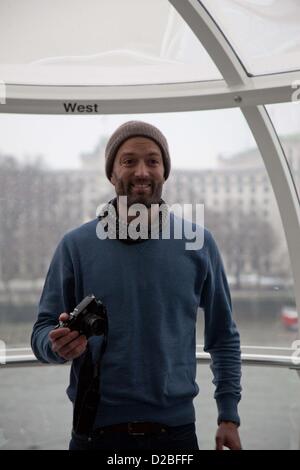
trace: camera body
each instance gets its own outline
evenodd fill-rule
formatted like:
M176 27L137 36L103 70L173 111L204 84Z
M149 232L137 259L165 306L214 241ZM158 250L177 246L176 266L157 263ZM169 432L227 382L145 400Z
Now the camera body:
M101 301L96 299L93 294L87 296L75 307L74 311L70 313L70 318L65 321L60 321L56 328L66 327L73 331L74 329L88 338L92 336L101 336L107 332L108 325L106 308Z

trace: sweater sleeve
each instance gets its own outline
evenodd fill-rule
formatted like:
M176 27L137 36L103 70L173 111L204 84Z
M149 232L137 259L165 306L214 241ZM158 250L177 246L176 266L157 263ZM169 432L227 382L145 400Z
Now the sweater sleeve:
M204 310L205 323L204 338L204 351L210 353L211 359L211 363L210 367L213 374L213 382L216 387L214 397L216 400L218 411L218 424L222 421L231 421L236 422L239 426L240 420L237 409L241 396L241 362L240 337L235 323L232 317L232 309L230 293L221 257L217 245L210 233L206 231L207 239L207 252L208 258L207 269L207 273L202 292L200 305Z
M58 322L59 315L64 312L70 313L76 305L75 302L74 288L75 284L73 267L65 238L64 237L57 247L51 262L45 281L38 307L38 317L33 327L31 338L31 346L34 353L39 361L49 363L65 363L66 361L57 354L52 351L51 344L48 336L50 332Z

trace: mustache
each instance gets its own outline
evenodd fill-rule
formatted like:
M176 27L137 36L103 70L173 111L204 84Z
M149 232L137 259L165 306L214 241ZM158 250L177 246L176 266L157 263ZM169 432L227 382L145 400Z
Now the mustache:
M151 184L152 186L153 182L154 181L142 179L137 179L132 181L131 181L127 184Z

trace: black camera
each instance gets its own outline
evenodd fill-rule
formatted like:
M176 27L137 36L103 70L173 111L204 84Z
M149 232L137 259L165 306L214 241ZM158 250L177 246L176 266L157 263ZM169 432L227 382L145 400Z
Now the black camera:
M73 312L70 313L70 318L65 321L60 321L56 328L65 327L69 328L71 330L75 330L84 335L88 338L92 336L100 336L107 333L108 323L106 309L102 302L96 299L94 295L88 295L77 305Z

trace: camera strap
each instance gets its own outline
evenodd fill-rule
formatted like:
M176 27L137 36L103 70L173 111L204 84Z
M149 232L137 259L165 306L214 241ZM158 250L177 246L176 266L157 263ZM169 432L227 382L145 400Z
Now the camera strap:
M101 359L106 349L107 341L107 332L105 330L98 360L94 361L93 360L92 354L88 343L83 361L80 368L77 388L77 392L74 406L73 419L73 428L74 432L83 435L89 436L92 430L97 410L100 400L100 381Z

